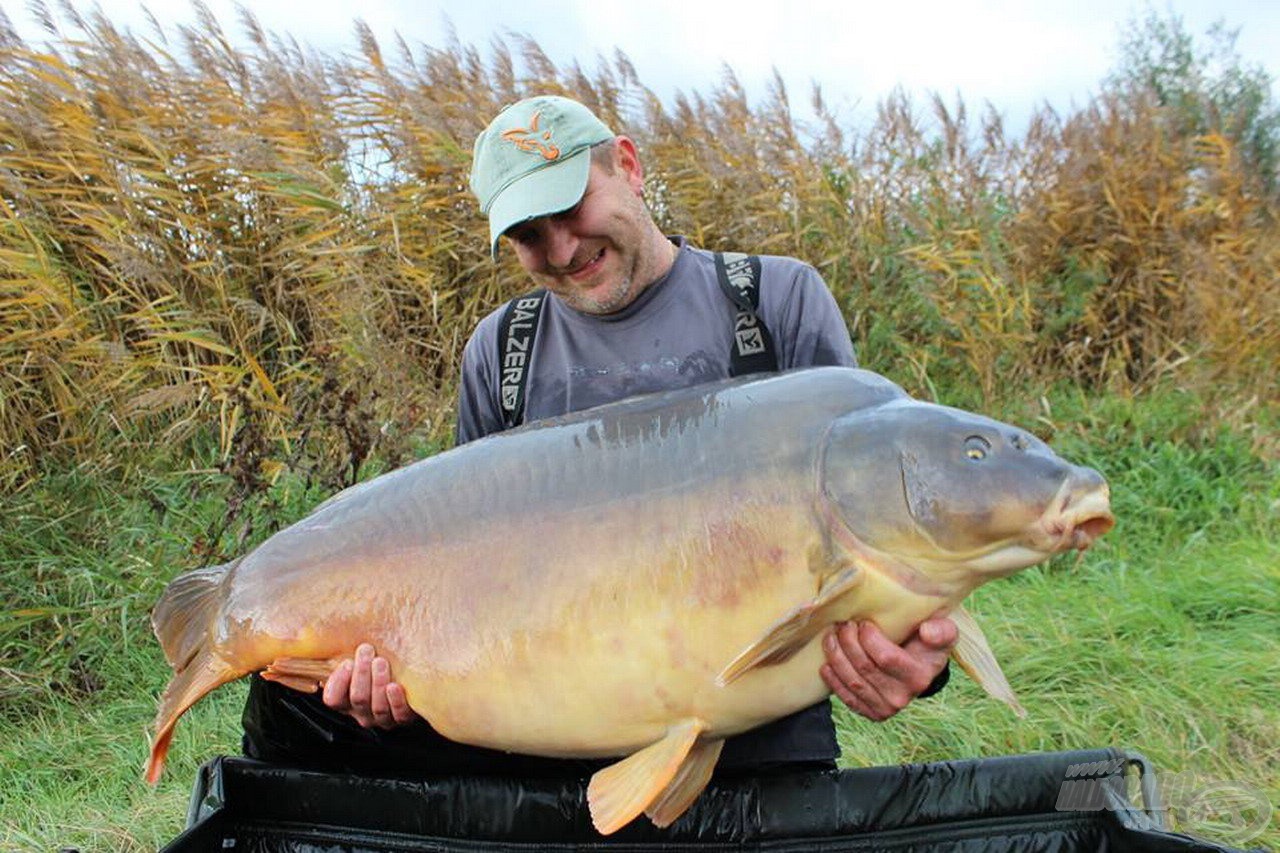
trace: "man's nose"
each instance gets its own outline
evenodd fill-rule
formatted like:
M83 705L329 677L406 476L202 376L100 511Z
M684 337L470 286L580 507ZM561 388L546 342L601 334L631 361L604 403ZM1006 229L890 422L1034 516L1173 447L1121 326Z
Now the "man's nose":
M561 270L569 268L572 264L580 241L564 223L551 219L546 222L544 236L548 264L552 267Z

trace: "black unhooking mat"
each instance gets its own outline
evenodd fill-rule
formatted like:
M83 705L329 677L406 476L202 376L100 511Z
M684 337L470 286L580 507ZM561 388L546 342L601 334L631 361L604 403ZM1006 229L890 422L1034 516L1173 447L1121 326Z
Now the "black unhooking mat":
M556 851L605 848L622 851L723 850L778 851L1155 851L1227 851L1232 849L1162 829L1162 813L1151 769L1140 755L1114 748L724 780L715 779L689 811L667 830L657 830L643 817L606 839L592 828L585 800L585 780L517 780L476 776L417 780L329 774L285 768L241 758L218 757L200 768L186 829L164 851L250 851L254 853L434 851ZM1128 788L1140 788L1142 805L1133 805Z

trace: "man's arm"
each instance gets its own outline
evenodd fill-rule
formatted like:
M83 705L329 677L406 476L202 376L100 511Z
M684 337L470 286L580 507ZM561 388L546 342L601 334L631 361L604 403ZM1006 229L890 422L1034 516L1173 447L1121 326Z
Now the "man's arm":
M460 373L458 410L455 428L455 445L460 445L502 430L504 425L498 392L494 385L498 347L499 312L495 312L481 321L464 348Z
M779 367L784 370L798 368L824 366L857 366L857 360L847 325L831 292L822 278L813 267L791 259L765 258L762 275L760 315L775 341Z

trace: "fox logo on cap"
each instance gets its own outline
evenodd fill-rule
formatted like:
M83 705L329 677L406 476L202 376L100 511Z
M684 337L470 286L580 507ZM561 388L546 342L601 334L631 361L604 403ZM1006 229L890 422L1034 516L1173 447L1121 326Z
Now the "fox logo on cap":
M551 142L552 130L549 129L541 133L541 140L537 138L541 113L540 109L531 116L528 128L515 128L505 131L501 134L502 138L510 142L520 150L539 153L547 161L558 159L560 152L559 148Z

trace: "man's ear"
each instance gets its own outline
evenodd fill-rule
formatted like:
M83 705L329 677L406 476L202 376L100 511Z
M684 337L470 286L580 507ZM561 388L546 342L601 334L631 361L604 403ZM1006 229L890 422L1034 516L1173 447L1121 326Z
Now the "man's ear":
M643 169L635 143L628 136L617 136L614 148L615 168L620 169L634 192L638 195L643 194L644 180Z

